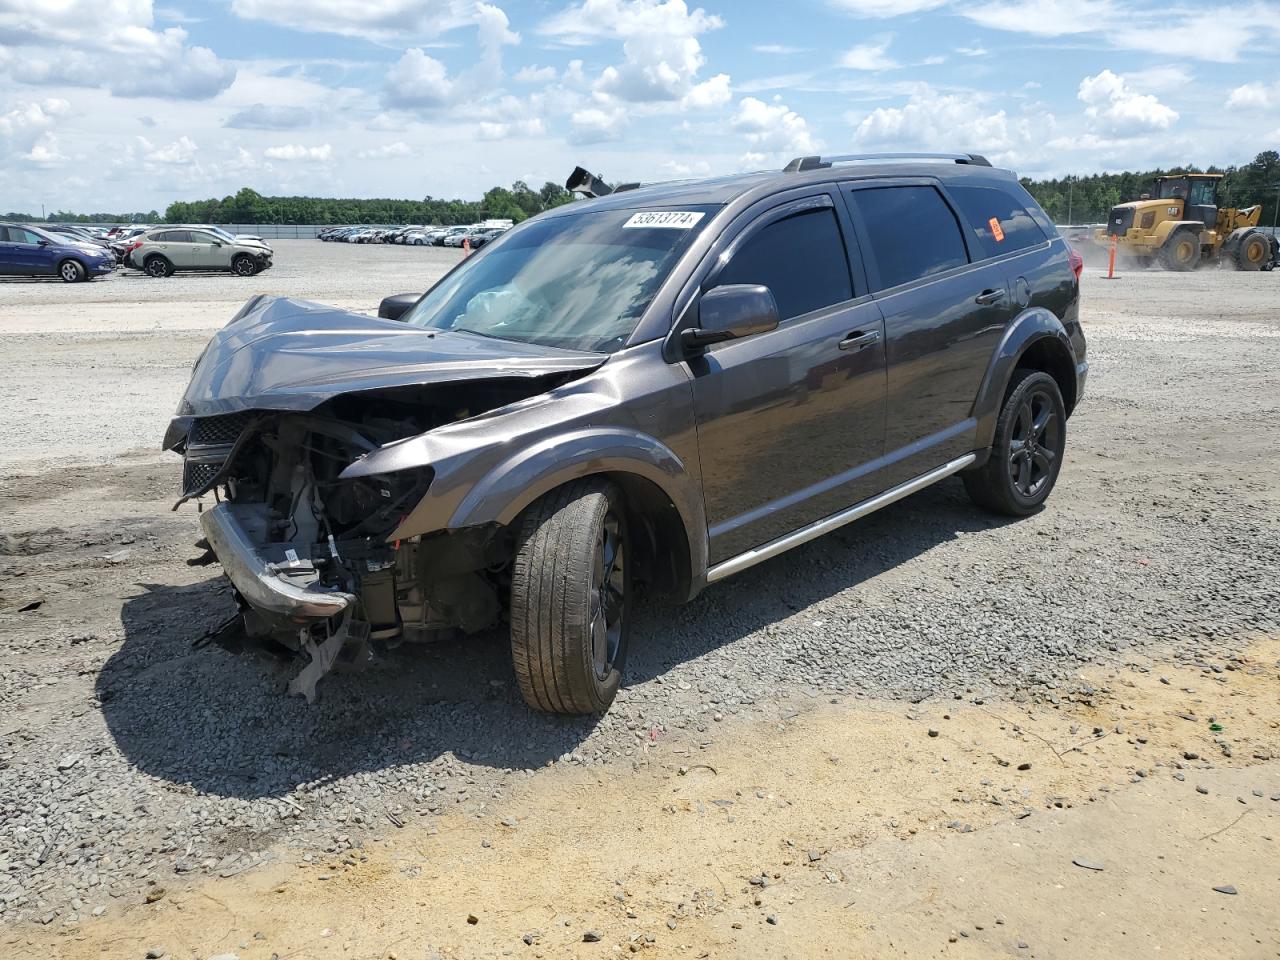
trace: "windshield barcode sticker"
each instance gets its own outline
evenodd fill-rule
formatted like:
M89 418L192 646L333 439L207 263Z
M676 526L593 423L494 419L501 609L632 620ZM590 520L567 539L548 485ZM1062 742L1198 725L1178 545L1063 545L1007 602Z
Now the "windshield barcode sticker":
M682 211L645 211L634 214L624 223L623 228L654 228L687 229L697 224L704 216L704 212Z

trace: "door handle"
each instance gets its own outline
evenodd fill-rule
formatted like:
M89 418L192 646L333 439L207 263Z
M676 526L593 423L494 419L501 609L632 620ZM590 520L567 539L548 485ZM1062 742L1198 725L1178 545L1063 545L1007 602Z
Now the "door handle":
M853 350L857 352L871 346L880 340L881 335L879 330L864 331L858 330L851 333L839 342L838 346L840 350Z
M989 289L984 291L975 297L975 302L980 305L989 305L997 303L1003 300L1007 293L1002 289Z

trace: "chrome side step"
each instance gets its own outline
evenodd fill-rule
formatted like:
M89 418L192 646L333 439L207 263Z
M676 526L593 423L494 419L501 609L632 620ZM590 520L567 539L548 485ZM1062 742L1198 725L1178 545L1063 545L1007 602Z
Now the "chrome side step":
M878 510L964 469L976 461L978 455L970 453L835 514L715 565L707 571L707 583L715 582L816 538Z

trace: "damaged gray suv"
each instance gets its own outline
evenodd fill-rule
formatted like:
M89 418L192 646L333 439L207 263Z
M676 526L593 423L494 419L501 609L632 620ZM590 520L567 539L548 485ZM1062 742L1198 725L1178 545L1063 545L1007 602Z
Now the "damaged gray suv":
M293 299L255 297L214 337L200 358L164 444L185 457L183 498L217 497L200 517L207 541L233 584L247 634L277 641L309 658L290 688L312 698L316 680L339 661L362 662L383 646L509 624L515 674L527 703L549 712L592 713L608 709L623 677L632 607L641 587L687 599L713 583L957 473L980 506L1016 517L1039 509L1056 483L1065 453L1066 421L1081 397L1088 365L1078 312L1080 261L1015 177L974 155L798 158L783 171L614 190L579 169L568 185L589 197L532 218L459 264L423 296L389 298L377 319Z

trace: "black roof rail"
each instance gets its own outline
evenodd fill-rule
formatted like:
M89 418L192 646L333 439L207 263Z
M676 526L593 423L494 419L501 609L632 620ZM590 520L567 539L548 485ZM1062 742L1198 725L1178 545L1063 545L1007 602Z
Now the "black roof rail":
M783 172L792 173L827 168L836 163L899 160L917 160L948 161L960 164L968 164L991 167L990 162L983 156L975 154L929 153L880 153L878 154L850 154L825 157L819 156L809 156L793 158L784 168Z

